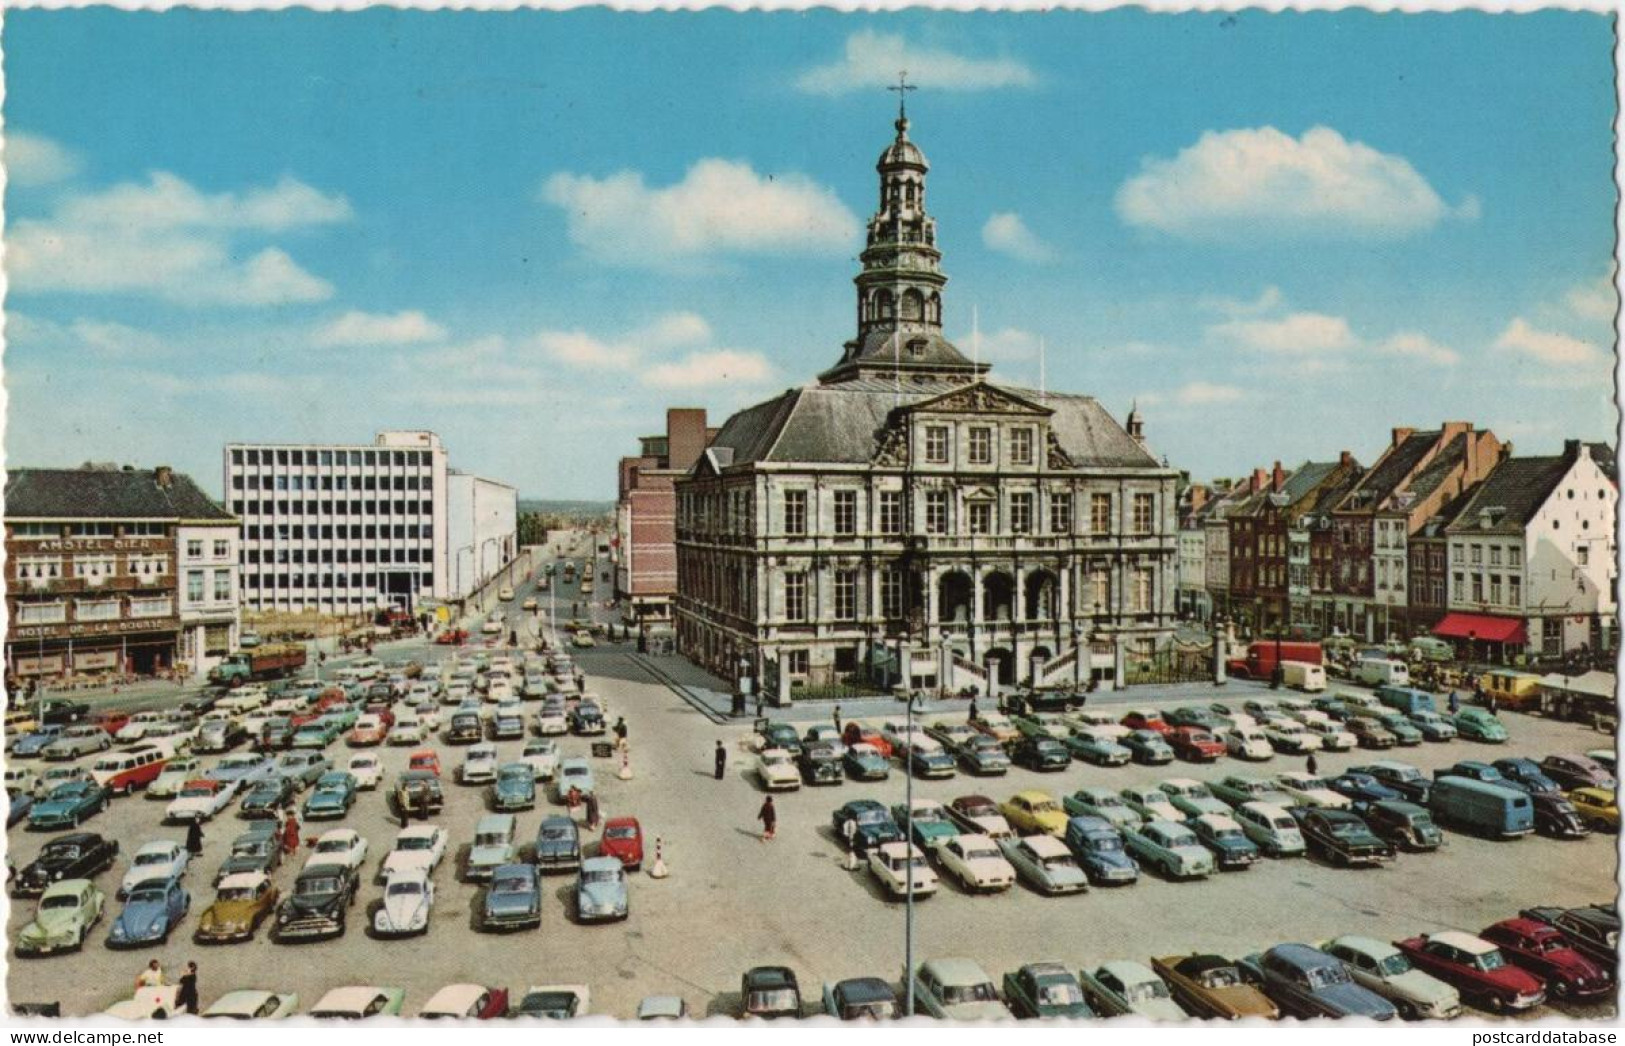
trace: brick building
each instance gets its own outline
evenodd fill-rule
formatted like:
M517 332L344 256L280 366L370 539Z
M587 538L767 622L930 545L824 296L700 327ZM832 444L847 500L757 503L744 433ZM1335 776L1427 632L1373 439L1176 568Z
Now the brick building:
M677 585L674 483L696 463L714 431L708 428L705 409L674 408L667 410L665 434L641 438L641 455L622 458L618 468L617 526L615 543L616 591L626 622L644 625L670 621Z

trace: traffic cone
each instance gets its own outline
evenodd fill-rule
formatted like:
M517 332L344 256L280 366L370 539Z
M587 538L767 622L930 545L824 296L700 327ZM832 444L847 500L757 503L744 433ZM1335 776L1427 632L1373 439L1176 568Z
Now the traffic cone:
M632 780L633 774L629 764L629 752L623 748L621 765L617 773L618 780Z
M669 871L663 859L662 848L662 839L657 837L655 845L655 856L650 868L649 874L651 878L662 879L669 875Z

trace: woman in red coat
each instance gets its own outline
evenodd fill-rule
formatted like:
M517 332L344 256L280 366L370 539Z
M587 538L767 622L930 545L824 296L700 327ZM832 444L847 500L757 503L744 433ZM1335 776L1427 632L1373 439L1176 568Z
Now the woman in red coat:
M298 850L300 842L300 827L296 817L293 812L289 811L284 822L282 832L282 845L284 853L291 855Z

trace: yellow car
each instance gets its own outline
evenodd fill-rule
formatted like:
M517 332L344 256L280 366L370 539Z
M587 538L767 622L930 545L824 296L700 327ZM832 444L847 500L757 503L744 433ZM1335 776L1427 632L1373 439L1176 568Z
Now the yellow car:
M1619 830L1620 819L1616 790L1593 787L1582 787L1566 793L1567 797L1573 804L1582 820L1597 830Z
M264 872L248 872L229 875L218 884L216 899L202 914L193 939L198 943L224 943L251 939L261 923L273 914L279 900L279 892Z
M595 641L593 636L588 632L583 630L575 633L572 639L573 646L579 648L589 648L595 646Z
M1023 834L1046 834L1059 837L1065 834L1068 817L1060 803L1047 793L1035 789L1018 793L998 808L1012 827Z

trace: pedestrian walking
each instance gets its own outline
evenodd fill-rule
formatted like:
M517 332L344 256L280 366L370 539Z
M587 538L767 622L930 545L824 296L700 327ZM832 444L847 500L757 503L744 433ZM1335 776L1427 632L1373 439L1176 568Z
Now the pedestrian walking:
M1492 716L1496 714L1497 710L1497 702L1494 695L1486 695L1486 704L1488 711Z
M837 703L834 707L833 712L833 722L837 735L840 735L842 728L841 706Z
M623 717L618 717L616 722L613 728L613 732L616 738L616 745L618 750L623 752L627 749L628 743L628 729Z
M195 961L188 961L186 971L179 979L179 988L175 1001L175 1008L177 1012L195 1015L198 1013L199 1003L197 984L197 965Z
M757 717L762 717L764 710L765 695L759 690L756 695L755 709Z
M1460 704L1458 693L1453 687L1448 696L1447 702L1449 711L1453 716L1459 712Z
M578 691L581 696L585 696L585 682L584 675L578 671L575 679Z
M204 839L200 821L194 819L188 827L185 844L187 850L192 857L196 857L202 855Z
M596 830L599 823L599 803L595 792L587 794L585 798L586 827L590 830Z
M165 978L159 960L153 958L135 980L134 986L136 990L148 987L161 987L165 985Z
M777 816L772 797L767 795L757 815L757 819L763 824L763 833L761 837L762 842L770 841L775 838Z
M582 796L578 786L572 785L566 796L566 802L570 817L574 821L576 810L580 805L582 800Z
M971 724L977 722L979 717L977 702L974 696L970 701L969 707L968 720Z
M282 845L284 854L289 855L296 853L299 847L300 839L300 826L294 811L288 810L282 828Z
M1307 756L1306 766L1307 772L1311 775L1316 775L1318 772L1318 764L1313 751Z
M719 740L716 743L714 758L714 771L716 780L723 781L727 759L727 752L723 741Z

